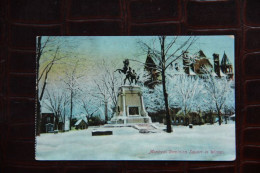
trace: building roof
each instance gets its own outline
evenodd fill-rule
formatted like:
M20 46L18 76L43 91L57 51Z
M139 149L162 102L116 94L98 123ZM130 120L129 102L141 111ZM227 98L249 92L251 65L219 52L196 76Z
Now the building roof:
M191 69L189 65L189 73L191 74L188 74L194 76L197 75L192 69L192 67Z
M220 70L220 77L225 77L227 75L223 73L221 69Z
M232 64L229 59L225 53L224 51L224 54L222 58L221 65L221 66L232 65Z
M145 63L146 66L144 67L148 70L155 69L158 67L156 66L160 64L160 63L159 59L155 57L154 57L153 53L149 52L151 51L149 50L148 49L147 56Z
M206 58L206 56L202 50L201 49L198 53L198 56L201 58Z
M213 67L209 60L210 59L204 58L203 58L196 60L196 62L194 64L195 73L205 73L201 71L202 69L202 67L207 69L207 70L211 71Z
M48 109L44 106L41 106L41 113L54 113Z
M182 110L179 110L176 115L177 117L184 116L184 114Z
M80 119L75 123L75 126L79 125L82 121L86 123L88 122L84 121L86 120Z

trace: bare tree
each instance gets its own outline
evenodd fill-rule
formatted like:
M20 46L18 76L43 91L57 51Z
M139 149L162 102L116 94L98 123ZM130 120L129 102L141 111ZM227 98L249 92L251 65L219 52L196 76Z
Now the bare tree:
M65 129L65 121L66 107L68 104L68 97L65 92L60 89L55 88L57 87L52 87L52 90L46 89L46 95L44 96L43 105L45 108L54 113L55 119L54 128L57 129L58 129L59 122L61 121L64 123L63 128L64 131Z
M148 52L146 51L151 50L150 53L151 54L156 66L154 67L161 73L162 79L162 85L164 98L166 117L167 127L167 131L168 133L172 132L170 116L169 109L168 96L166 84L167 79L166 74L167 69L171 66L173 62L179 59L184 53L188 51L189 48L193 45L196 40L196 38L191 36L184 40L183 39L179 45L179 43L180 37L176 36L169 39L168 40L166 36L160 36L158 37L159 45L159 50L155 47L153 47L148 44L144 42L140 41L139 42L143 51ZM137 61L139 60L135 60L133 61Z
M87 120L91 119L95 113L99 110L101 106L101 102L94 97L90 94L84 94L84 96L80 101L81 104L86 113Z
M102 71L102 72L97 78L93 80L95 88L96 88L95 97L96 97L104 103L105 109L105 120L108 121L108 106L111 105L113 109L114 112L116 107L117 101L118 89L123 83L123 79L121 75L120 75L114 71L114 67L116 66L116 63L112 62L109 63L104 60L100 63L100 64L98 68L99 70L97 71Z
M72 53L73 46L67 44L67 40L63 38L53 37L47 36L38 36L36 39L36 70L36 96L37 94L36 100L37 104L36 108L37 112L36 131L36 135L40 135L41 113L41 102L44 95L47 84L47 81L49 77L49 74L53 68L55 64L60 63L62 59L70 57Z
M70 124L70 131L72 126L73 108L73 102L76 96L81 89L78 81L82 76L77 73L78 61L77 61L71 69L72 70L65 71L66 75L65 79L63 79L64 84L65 82L66 88L68 91L69 89L70 97L70 114L69 118Z
M170 77L167 84L169 92L170 92L169 97L169 99L173 105L179 107L177 108L181 108L181 110L184 115L185 116L189 116L190 111L200 111L200 106L202 105L203 89L203 83L201 79L196 76L189 76L186 74L182 74L184 75L180 75L176 76L176 75ZM193 117L189 117L190 122L188 123L191 123L191 118Z
M54 63L57 59L57 53L59 48L57 46L57 48L54 55L49 63L48 62L46 66L40 73L40 60L41 60L43 55L46 51L46 49L50 43L51 41L50 37L46 37L48 38L43 41L42 40L42 36L38 36L36 40L37 41L36 54L36 71L37 69L36 76L36 96L37 94L36 100L37 104L36 105L37 114L36 129L36 135L40 135L40 131L41 115L40 117L41 109L41 105L40 103L42 99L45 89L49 72L50 72L54 64ZM41 87L41 91L39 89L39 84L43 76L44 76L43 81L43 86ZM40 93L38 92L40 91Z
M42 89L41 90L39 94L39 100L41 101L46 87L48 76L48 75L56 62L64 58L65 58L65 56L61 56L60 53L60 48L62 43L55 37L43 37L45 38L43 41L42 36L38 36L37 39L37 47L36 51L37 65L37 83L38 89ZM43 60L43 55L46 55L46 58L44 59ZM41 87L38 85L42 84L42 86Z
M207 78L205 83L205 87L207 91L209 98L209 104L212 104L217 112L219 126L222 123L221 112L224 108L226 102L228 98L228 94L231 88L230 85L230 81L229 81L225 78L217 78L214 76L209 72L207 74Z

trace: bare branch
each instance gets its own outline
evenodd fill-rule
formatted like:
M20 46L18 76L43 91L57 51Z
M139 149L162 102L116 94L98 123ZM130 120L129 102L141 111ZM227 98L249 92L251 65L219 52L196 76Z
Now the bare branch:
M184 51L178 56L174 59L169 62L166 66L165 69L167 69L173 62L177 60L182 56L183 56L184 53L187 52L188 49L195 43L196 39L194 37L192 40ZM175 50L175 53L174 53L168 57L168 59L166 61L170 59L170 57L173 57L176 52ZM183 48L185 46L184 44ZM180 48L179 50L181 50Z

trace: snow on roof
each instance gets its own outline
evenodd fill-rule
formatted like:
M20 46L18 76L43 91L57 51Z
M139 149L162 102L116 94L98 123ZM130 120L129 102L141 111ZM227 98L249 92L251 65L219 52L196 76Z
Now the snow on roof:
M192 70L193 69L189 67L190 74L188 75L193 75L193 76L197 74Z
M222 71L221 69L220 71L220 75L221 77L225 77L226 76Z
M76 125L74 126L79 125L83 120L86 124L85 120L81 119L79 119L75 124Z
M50 114L51 113L52 115L53 112L47 109L43 108L41 109L41 113L49 113Z
M148 67L153 67L155 64L155 66L159 64L160 64L160 63L159 59L154 56L150 51L149 49L147 55L147 56L145 64L147 64Z
M184 114L182 110L179 110L176 115L177 117L182 116L184 116Z
M40 101L41 109L41 113L55 113L49 109L48 110L48 106L46 105L51 105L50 101L47 99L42 99L44 100Z
M212 72L212 76L216 77L217 75L213 70Z

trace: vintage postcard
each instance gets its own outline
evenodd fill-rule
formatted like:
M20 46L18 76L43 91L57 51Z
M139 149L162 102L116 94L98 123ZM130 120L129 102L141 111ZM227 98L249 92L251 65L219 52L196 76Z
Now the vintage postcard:
M36 37L37 49L37 73L36 136L36 160L192 160L215 161L230 161L236 159L235 134L235 71L234 36L230 35L220 36L92 36L68 37L40 36Z

